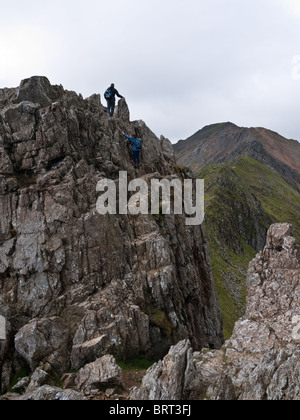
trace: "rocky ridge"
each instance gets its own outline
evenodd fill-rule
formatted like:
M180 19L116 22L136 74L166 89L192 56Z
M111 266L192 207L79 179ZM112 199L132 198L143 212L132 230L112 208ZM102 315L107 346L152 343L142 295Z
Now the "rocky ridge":
M263 128L249 128L239 127L232 123L225 123L215 124L205 127L184 141L179 141L174 147L178 160L180 164L190 165L193 169L197 170L211 164L216 164L228 162L232 162L237 156L248 156L265 165L279 174L300 191L300 143L295 140L289 140L270 130Z
M245 316L236 323L233 335L220 350L211 351L193 352L190 342L186 340L173 347L165 358L148 370L140 389L135 389L132 393L132 399L160 399L169 400L192 399L233 400L300 400L300 249L292 235L292 227L288 224L275 224L269 229L265 249L257 255L250 265L247 278L247 310Z
M179 163L190 165L195 171L198 177L205 180L205 205L206 217L203 225L210 250L214 279L222 312L225 337L230 338L236 321L244 314L246 301L246 287L245 280L249 263L257 253L263 250L270 225L284 221L293 225L295 240L300 241L300 221L299 217L300 205L300 142L286 139L273 131L262 128L242 128L230 123L221 123L205 127L185 141L181 141L173 147Z
M218 348L223 343L222 320L213 282L207 245L201 227L186 227L184 216L111 215L101 216L96 211L96 186L99 180L106 178L118 181L119 171L128 171L128 180L139 177L146 180L178 177L171 143L165 138L158 139L142 121L130 122L129 110L125 101L121 100L115 117L109 118L97 94L85 99L74 92L67 91L61 86L52 86L46 77L36 77L22 81L20 87L0 90L0 310L1 321L0 364L1 389L3 393L9 389L13 377L23 370L29 371L29 380L37 368L50 375L59 376L71 369L77 371L107 355L123 360L141 356L157 360L165 355L170 347L180 340L189 338L195 350L205 347ZM131 164L131 149L122 136L121 131L132 133L136 126L141 131L144 141L142 170L137 174ZM54 390L51 394L55 400L58 391Z

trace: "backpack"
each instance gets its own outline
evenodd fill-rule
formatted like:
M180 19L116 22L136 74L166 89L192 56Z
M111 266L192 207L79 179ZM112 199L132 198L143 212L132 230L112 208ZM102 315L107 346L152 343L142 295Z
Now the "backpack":
M136 142L135 145L137 149L141 150L143 146L143 140L140 138L136 138Z
M105 93L104 96L106 100L110 100L112 98L113 94L111 88L108 88Z

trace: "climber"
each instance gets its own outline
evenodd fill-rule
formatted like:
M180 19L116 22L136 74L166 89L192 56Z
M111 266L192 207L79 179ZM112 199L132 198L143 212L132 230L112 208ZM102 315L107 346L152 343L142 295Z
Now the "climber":
M111 118L114 114L115 104L115 96L117 96L122 99L124 98L123 96L119 94L119 92L115 89L115 85L113 84L111 84L111 85L106 91L104 95L105 98L107 102L107 111Z
M143 143L142 139L138 136L135 134L131 137L122 132L123 136L132 142L133 155L134 161L134 166L136 169L140 169L141 162L140 161L140 153L142 149Z

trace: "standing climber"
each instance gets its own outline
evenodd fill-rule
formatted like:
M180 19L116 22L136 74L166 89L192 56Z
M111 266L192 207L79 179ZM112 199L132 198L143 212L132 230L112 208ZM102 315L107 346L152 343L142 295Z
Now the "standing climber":
M134 166L136 169L140 169L141 162L140 161L140 154L143 146L143 142L141 138L135 134L131 137L127 135L123 132L123 136L132 142L133 155L134 161Z
M114 114L115 104L115 96L117 96L122 99L123 99L123 96L119 94L119 92L115 89L115 85L113 84L111 84L111 85L106 91L104 95L105 98L107 102L107 111L111 118Z

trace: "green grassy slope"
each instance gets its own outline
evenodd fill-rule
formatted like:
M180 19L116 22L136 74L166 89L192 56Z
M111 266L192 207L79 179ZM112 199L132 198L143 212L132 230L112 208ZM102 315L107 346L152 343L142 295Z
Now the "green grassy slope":
M293 224L293 232L298 242L300 242L300 193L294 187L289 184L279 175L267 167L248 157L244 157L242 160L242 164L237 166L236 171L237 175L245 180L254 192L261 203L266 213L271 217L273 222L287 222Z
M265 243L267 229L272 223L281 222L289 222L293 224L295 237L300 241L300 193L291 186L279 175L264 165L247 156L241 157L230 163L211 165L199 171L198 176L205 179L206 203L206 216L204 225L210 248L214 276L224 320L224 330L226 338L230 337L236 320L243 314L245 308L246 290L245 279L249 263L258 251L262 249Z

